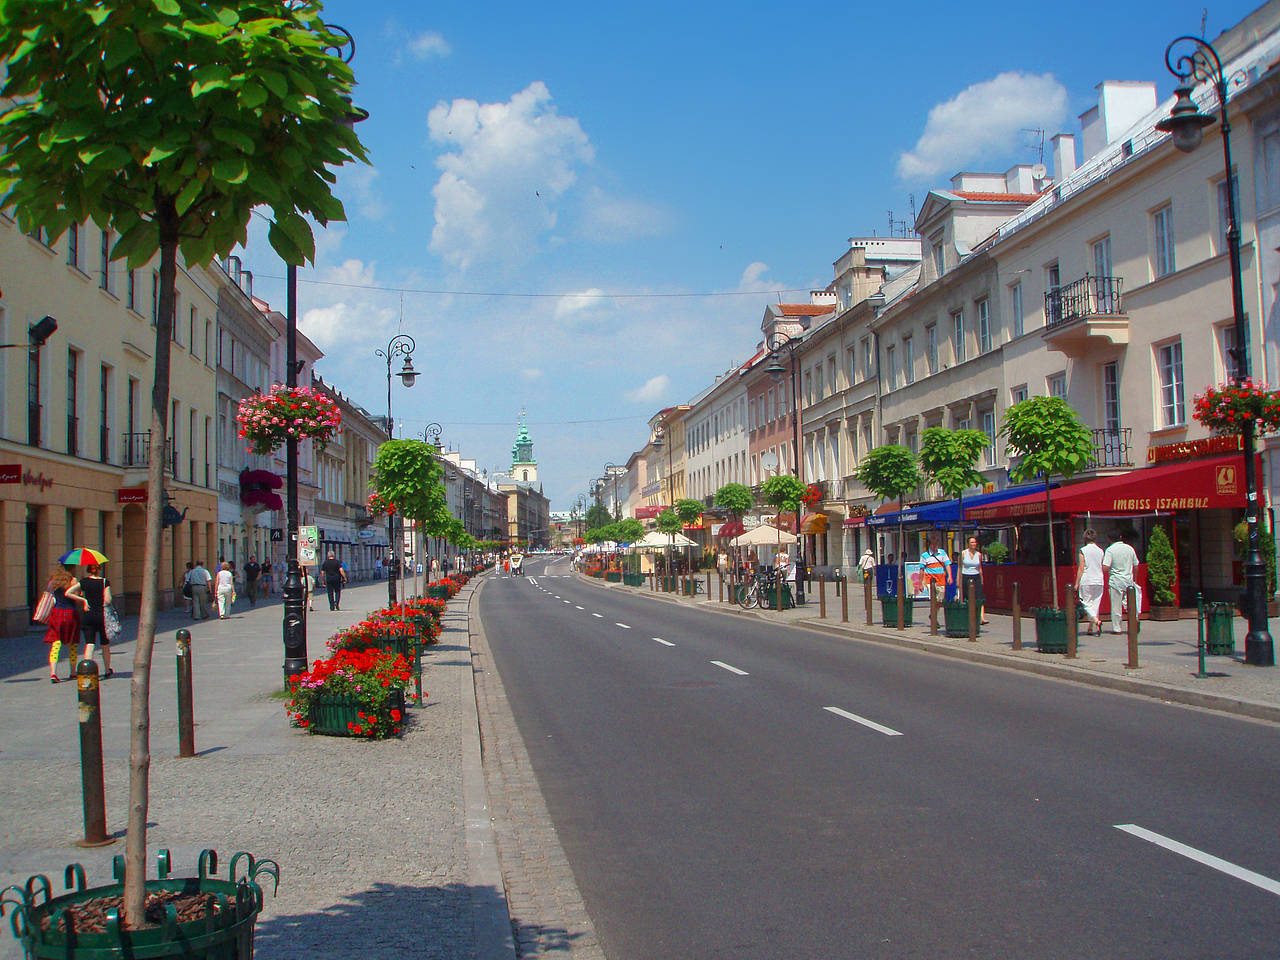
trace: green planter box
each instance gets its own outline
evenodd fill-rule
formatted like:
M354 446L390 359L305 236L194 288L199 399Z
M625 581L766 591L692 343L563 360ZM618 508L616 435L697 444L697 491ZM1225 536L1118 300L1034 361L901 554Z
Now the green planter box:
M944 631L946 636L954 638L967 638L969 631L969 610L967 602L955 601L947 601L943 603L944 621ZM977 633L981 633L980 623L977 628Z
M762 589L762 605L771 610L778 610L776 588L771 588L767 587ZM795 606L790 586L789 584L783 584L782 609L790 609Z
M616 583L621 582L622 574L614 571L606 571L604 577L607 582Z
M897 627L898 609L898 598L894 596L879 596L882 607L882 622L885 627ZM914 602L907 600L904 609L904 627L913 625Z
M684 585L683 594L687 596L695 596L697 593L698 580L694 577L690 576L684 580Z
M1055 610L1049 606L1033 609L1036 627L1037 652L1049 654L1067 654L1068 626L1066 610Z
M1234 609L1232 603L1222 602L1212 602L1205 605L1206 628L1206 651L1208 655L1223 656L1232 656L1235 652L1233 629Z
M334 696L332 697L318 697L312 711L310 729L315 734L346 737L351 735L347 725L363 723L357 715L361 708L359 701L352 698ZM393 695L394 708L404 710L404 694L402 690L396 690Z

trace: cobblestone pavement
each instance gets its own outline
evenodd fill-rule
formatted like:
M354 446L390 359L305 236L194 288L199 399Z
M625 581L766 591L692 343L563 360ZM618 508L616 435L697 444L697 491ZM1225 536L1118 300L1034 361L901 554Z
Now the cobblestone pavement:
M1194 618L1167 622L1145 620L1140 623L1137 669L1129 668L1127 636L1111 634L1109 620L1104 620L1102 636L1084 636L1082 623L1077 658L1069 660L1063 655L1039 653L1035 648L1035 623L1025 612L1021 624L1022 649L1014 650L1014 618L993 613L976 642L930 635L927 604L915 607L915 624L902 630L882 625L879 604L873 600L872 625L867 624L863 590L856 586L848 598L848 622L842 622L842 604L833 584L826 585L827 617L821 618L817 582L809 586L805 605L785 611L744 610L727 600L730 593L727 580L722 590L716 574L702 574L696 598L653 591L648 580L642 589L613 584L579 574L580 579L607 589L629 590L658 601L680 603L724 614L752 616L775 622L824 631L853 640L894 644L926 654L961 658L993 666L1022 670L1168 701L1271 722L1280 722L1280 667L1262 668L1243 664L1245 621L1238 617L1233 621L1236 655L1206 657L1206 677L1198 677L1197 622ZM1280 623L1272 622L1273 631L1280 630Z
M430 694L401 739L371 743L307 735L286 725L281 697L281 610L278 600L250 610L241 603L230 620L192 624L198 758L178 760L172 636L187 619L174 611L162 615L153 664L149 862L162 846L172 849L176 874L193 867L199 850L208 845L224 856L241 849L279 861L282 883L259 919L256 951L260 958L401 956L477 960L511 955L503 890L483 851L492 848L491 825L469 820L468 809L484 809L466 610L473 584L450 604L441 641L424 658L424 689ZM109 881L111 856L122 852L127 795L127 720L133 643L118 644L113 657L116 676L102 683L107 824L122 842L89 851L73 845L83 834L75 684L50 685L39 632L0 644L0 887L41 871L59 882L64 864L82 861L92 884ZM386 601L385 584L348 587L342 612L325 611L323 597L309 618L309 653L321 657L324 638ZM13 960L21 953L6 924L0 934L0 959Z

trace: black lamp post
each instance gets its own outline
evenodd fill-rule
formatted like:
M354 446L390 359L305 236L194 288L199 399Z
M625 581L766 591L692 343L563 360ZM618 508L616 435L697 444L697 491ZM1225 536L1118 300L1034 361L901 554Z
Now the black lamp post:
M800 405L797 393L797 378L796 371L800 341L785 334L777 334L768 345L769 361L765 369L773 382L778 383L789 371L793 429L793 474L802 482L800 451ZM802 510L798 506L795 513L796 525L796 549L797 555L796 604L804 603L804 584L807 574L804 556L803 536L801 532ZM781 357L785 351L788 365L783 365Z
M617 485L619 466L611 462L607 462L605 465L607 479L612 495L612 516L615 521L619 520L618 511Z
M1200 146L1205 128L1215 123L1213 116L1200 113L1191 96L1198 82L1211 82L1218 100L1227 194L1227 240L1231 273L1235 342L1232 352L1235 362L1234 380L1239 384L1250 380L1249 333L1244 309L1240 243L1235 183L1230 147L1230 128L1227 105L1228 85L1218 53L1210 43L1199 37L1181 36L1172 41L1166 49L1166 66L1179 80L1171 115L1157 123L1157 128L1170 134L1176 148L1188 154ZM1242 427L1248 544L1244 565L1245 592L1242 608L1248 620L1245 656L1248 665L1274 666L1274 643L1268 629L1266 566L1261 555L1254 423L1248 419ZM1175 57L1174 47L1187 51Z
M402 369L397 374L405 387L412 387L418 375L413 368L411 356L417 344L408 334L397 334L389 342L385 349L375 349L375 355L384 358L386 363L387 401L387 424L388 440L394 439L394 423L392 415L392 361L399 356L404 358ZM403 544L396 544L396 518L394 513L388 513L389 558L388 569L388 594L390 603L396 603L396 578L400 565L403 561Z
M286 575L282 585L283 613L284 674L286 678L308 670L305 590L298 558L299 507L298 502L298 439L291 438L286 441L286 510L287 536ZM297 375L304 364L297 359L297 265L289 263L286 270L286 386L297 388ZM354 38L346 29L333 24L323 24L325 29L342 38L341 44L327 48L349 63L354 56L355 48ZM353 125L368 118L368 112L353 106L348 98L347 124Z

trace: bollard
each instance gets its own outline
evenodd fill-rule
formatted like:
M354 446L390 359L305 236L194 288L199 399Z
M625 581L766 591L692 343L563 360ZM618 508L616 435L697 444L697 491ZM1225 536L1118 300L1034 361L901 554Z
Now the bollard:
M723 603L724 601L724 578L722 573L718 573L717 577L718 585L718 602Z
M1013 633L1012 650L1022 650L1021 627L1021 619L1020 596L1019 584L1015 582L1012 586L1012 627Z
M707 572L706 587L706 594L709 600L710 594L711 580L712 574L709 568Z
M651 571L650 578L651 588L651 592L656 592L656 571Z
M191 637L190 631L184 628L176 631L177 707L178 711L179 757L186 758L195 757L194 736Z
M938 634L938 601L936 584L930 583L930 635L935 636Z
M845 589L839 591L841 598L841 623L849 623L848 608L848 597L847 580ZM839 580L837 582L839 587Z
M872 583L870 578L864 579L864 605L866 621L866 625L870 626L873 624L872 603Z
M826 584L825 575L820 575L818 580L819 594L819 615L820 619L826 619L826 599L825 586Z
M1198 678L1208 678L1206 667L1206 645L1205 614L1202 593L1197 593L1197 610L1198 632L1197 644L1198 670L1194 676Z
M1078 639L1078 590L1072 585L1067 592L1068 609L1067 614L1067 646L1066 659L1077 659Z
M905 629L905 607L908 600L904 595L904 589L905 585L900 577L897 584L897 629L901 630Z
M1138 644L1138 634L1139 630L1137 605L1136 588L1131 585L1126 592L1126 597L1128 608L1128 650L1129 658L1126 668L1135 669L1139 667Z
M76 672L79 706L80 750L81 754L84 839L76 842L81 847L103 846L115 842L106 833L105 796L103 772L99 677L96 662L90 658L79 661Z

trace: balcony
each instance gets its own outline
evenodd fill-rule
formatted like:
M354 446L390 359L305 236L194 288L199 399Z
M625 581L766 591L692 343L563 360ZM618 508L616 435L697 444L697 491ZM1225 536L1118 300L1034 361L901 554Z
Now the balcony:
M1101 345L1126 345L1129 341L1129 319L1124 310L1122 292L1123 278L1091 276L1086 274L1083 278L1045 293L1045 308L1046 324L1043 336L1050 348L1068 355L1078 357Z
M125 487L146 482L151 442L150 432L142 433L127 433L123 436L122 463L125 473L122 482ZM171 440L165 443L163 470L166 476L175 477L177 473L177 456Z
M1092 429L1093 452L1087 467L1093 470L1102 470L1120 468L1129 468L1133 466L1131 454L1132 450L1131 441L1132 428L1126 427Z

